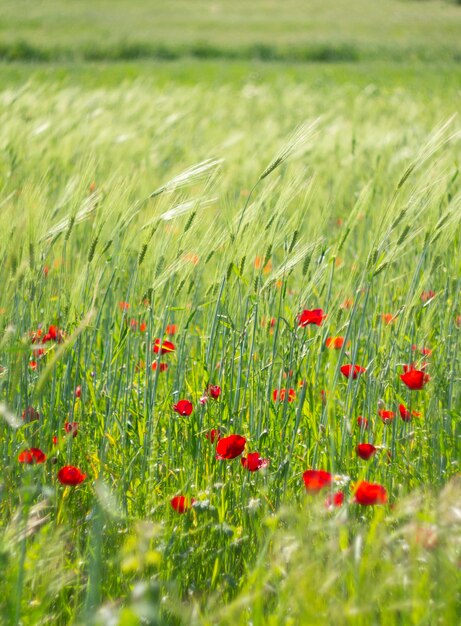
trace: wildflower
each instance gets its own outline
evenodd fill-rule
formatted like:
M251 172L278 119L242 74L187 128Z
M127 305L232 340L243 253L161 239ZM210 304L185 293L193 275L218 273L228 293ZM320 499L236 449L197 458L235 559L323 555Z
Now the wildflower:
M30 362L29 360L29 367L33 370L35 370L37 368L38 364L35 360L31 360Z
M309 492L316 493L322 490L322 489L331 485L333 481L333 477L331 473L323 470L308 470L303 473L303 480L307 491Z
M326 340L325 344L327 348L332 349L340 349L343 347L344 343L344 337L338 336L336 337L328 337Z
M396 414L392 411L381 409L377 411L380 418L381 418L384 424L388 424L395 418Z
M243 451L246 443L246 439L239 435L231 435L224 438L219 439L217 444L216 453L216 458L220 460L229 459L233 459L239 456Z
M193 403L188 400L179 400L173 407L174 411L183 416L190 416L193 410Z
M153 346L153 352L157 354L159 353L162 354L173 352L175 348L174 344L168 341L165 341L161 342L160 339L156 339Z
M429 291L423 291L421 294L421 301L425 303L432 299L436 296L436 292L432 290L427 290Z
M384 321L385 325L389 325L394 322L396 318L395 317L393 314L389 313L385 313L383 314L382 315L382 320Z
M57 477L60 483L64 485L76 486L83 482L87 475L82 473L79 468L72 466L64 466L58 471Z
M220 439L221 435L221 433L219 429L212 429L207 433L205 435L206 439L212 444L216 442Z
M22 417L23 421L28 422L39 420L40 416L39 412L35 410L32 406L30 406L23 410Z
M207 390L209 395L214 399L218 399L221 393L221 388L217 385L213 385L209 384Z
M369 425L368 419L361 416L358 416L357 419L357 424L359 428L367 429Z
M354 501L359 504L366 506L380 504L386 504L388 499L385 487L378 484L361 481L356 487L354 497L355 495Z
M79 423L77 422L65 422L64 427L66 434L71 434L74 438L77 436L79 428Z
M412 345L412 351L416 352L419 351L422 355L426 356L430 356L432 354L432 350L430 348L424 347L424 346L420 348L416 345Z
M376 453L377 449L374 445L367 443L361 443L363 444L358 444L356 448L356 452L357 456L364 460L369 460Z
M352 298L347 298L340 304L340 308L345 310L349 310L353 306L354 302Z
M366 372L366 368L364 368L358 365L350 364L345 364L340 369L341 373L347 378L357 379L359 375Z
M41 343L41 339L43 332L43 331L40 327L36 332L32 332L31 335L31 343L33 344L37 343Z
M261 458L258 452L248 453L247 457L241 457L241 463L244 468L248 469L248 471L253 472L266 467L269 465L269 460Z
M282 402L284 402L286 397L288 402L292 402L295 400L296 396L296 392L293 388L287 389L284 388L279 390L274 388L272 396L274 401L280 400L278 401Z
M41 343L46 343L50 341L54 341L58 343L62 343L64 339L64 335L63 331L58 328L58 327L54 325L50 325L48 331L44 336Z
M322 321L328 316L322 311L324 310L320 309L308 310L303 310L301 314L298 315L298 327L304 327L310 324L314 324L321 327Z
M404 366L404 372L406 373L400 375L401 379L407 387L411 390L421 390L430 379L430 376L421 370L414 369L414 366Z
M139 328L140 332L144 333L146 331L147 327L147 323L144 321L140 324Z
M75 390L74 395L77 398L81 398L81 385L77 386Z
M177 330L177 325L175 324L171 324L167 325L165 330L166 334L170 336L174 336L176 334Z
M46 462L46 456L43 451L37 448L31 448L23 451L19 454L18 459L19 462L25 464L40 464Z
M404 422L410 422L412 417L420 417L421 413L414 411L410 412L403 404L400 404L399 407L400 416Z
M160 364L157 363L157 361L153 361L151 365L151 369L154 371L156 371L158 366L160 372L165 372L168 368L168 364L164 362L160 362Z
M344 493L342 492L336 492L331 494L326 498L325 502L325 506L327 509L331 509L335 508L340 507L343 505L344 501Z
M185 496L175 496L169 501L172 507L178 514L183 514L189 510L195 502L195 498L189 498Z
M126 311L130 308L130 304L129 303L124 301L120 301L118 305L121 311Z
M277 318L273 317L268 320L267 318L263 318L261 322L262 327L267 329L270 330L274 328L276 323L276 319Z

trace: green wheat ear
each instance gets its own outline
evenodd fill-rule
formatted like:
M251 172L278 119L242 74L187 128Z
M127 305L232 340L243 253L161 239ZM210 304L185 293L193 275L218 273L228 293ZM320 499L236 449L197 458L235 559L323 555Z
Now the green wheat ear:
M292 155L299 151L301 147L305 146L309 139L311 138L319 124L320 118L318 118L312 122L302 124L296 129L283 147L265 169L259 177L258 182L262 180L268 176Z

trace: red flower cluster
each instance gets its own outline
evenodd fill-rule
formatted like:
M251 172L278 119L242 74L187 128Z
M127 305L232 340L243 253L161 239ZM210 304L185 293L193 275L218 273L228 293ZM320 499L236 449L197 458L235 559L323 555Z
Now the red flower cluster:
M43 451L37 448L31 448L23 451L19 454L18 459L19 462L25 464L40 464L46 462L46 456Z
M278 401L283 402L284 402L286 397L288 402L293 402L296 398L296 392L293 388L287 389L284 388L279 390L277 389L274 390L272 396L274 401L280 400Z

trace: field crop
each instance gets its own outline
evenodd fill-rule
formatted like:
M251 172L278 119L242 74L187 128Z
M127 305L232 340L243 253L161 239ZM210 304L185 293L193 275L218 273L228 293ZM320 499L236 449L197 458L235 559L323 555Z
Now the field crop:
M378 66L313 68L234 66L232 81L220 76L219 65L196 65L197 80L182 80L180 67L137 66L134 77L119 81L116 68L48 69L5 68L0 101L0 239L1 243L0 338L0 524L0 613L4 624L299 625L305 624L402 625L457 624L461 608L460 356L461 326L460 183L459 68L382 69ZM346 365L365 369L353 378Z

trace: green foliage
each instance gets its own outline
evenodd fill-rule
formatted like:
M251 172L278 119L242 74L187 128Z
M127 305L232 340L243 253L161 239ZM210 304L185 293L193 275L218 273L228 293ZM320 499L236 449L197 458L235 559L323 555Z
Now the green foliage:
M24 67L11 67L0 96L0 247L2 262L0 370L0 523L0 613L7 624L163 624L170 625L419 624L455 624L460 610L460 374L460 235L459 122L454 118L459 69L377 68L287 69L282 76L270 66L254 75L247 66L232 66L221 80L212 63L193 69L203 80L182 79L180 66L138 67L134 78L120 85L120 67L36 70L26 83ZM250 474L237 460L219 462L205 434L213 428L247 437L247 452L258 450L271 464L264 470ZM301 475L310 467L333 471L347 501L341 510L325 510L324 495L308 496ZM391 506L362 508L353 502L353 484L364 478L387 488ZM431 381L423 391L408 391L399 379L403 363L430 361ZM65 332L65 342L47 342L45 355L38 355L30 334L54 324ZM63 487L55 476L66 463L80 467L88 476L79 487ZM398 417L385 426L376 413L383 406L397 412L400 402L423 415L406 423ZM329 314L320 327L297 328L296 317L302 309L319 307ZM49 457L43 465L21 466L17 454L29 447L40 447ZM368 367L358 382L341 378L340 365L354 362ZM354 447L365 439L381 449L368 463L357 458ZM180 516L169 504L178 493L197 499L192 509ZM152 352L153 341L161 336L174 342L176 351L161 356ZM316 121L315 130L302 141L287 143L296 127ZM195 404L191 417L178 416L171 405L184 397ZM223 388L220 399L199 403L210 382ZM272 391L295 388L296 401L273 402ZM347 343L340 351L325 349L326 337L342 335ZM29 405L37 409L40 419L26 424L20 416ZM80 423L77 437L64 433L65 421ZM356 427L358 414L370 419L368 434ZM411 348L432 347L429 358ZM420 294L432 290L437 295L424 301ZM382 314L395 316L386 326Z

